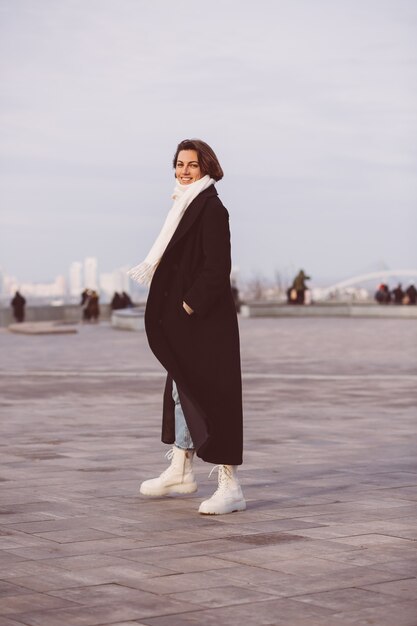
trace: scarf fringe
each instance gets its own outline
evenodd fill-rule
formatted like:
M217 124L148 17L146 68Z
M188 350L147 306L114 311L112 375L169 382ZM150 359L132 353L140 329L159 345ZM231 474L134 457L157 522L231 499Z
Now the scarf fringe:
M138 265L131 268L127 273L133 280L143 285L150 286L155 271L164 253L167 246L175 232L185 212L189 205L197 196L201 192L216 182L206 174L204 177L189 185L182 185L177 181L173 196L174 204L167 216L161 230L145 260Z
M129 269L127 273L130 278L136 282L144 285L149 286L152 280L153 275L157 265L157 263L153 264L150 264L144 261L142 263Z

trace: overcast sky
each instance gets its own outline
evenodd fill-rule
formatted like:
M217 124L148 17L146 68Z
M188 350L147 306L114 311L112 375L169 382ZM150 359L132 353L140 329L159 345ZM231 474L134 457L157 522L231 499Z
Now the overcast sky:
M174 0L0 0L1 178L0 267L20 280L47 280L67 271L70 262L97 255L101 272L143 260L170 207L173 182L171 163L177 142L183 138L200 137L212 145L222 164L226 177L216 187L231 216L233 261L243 275L289 273L302 267L315 278L345 278L385 263L392 269L417 267L417 3L413 0L221 0L206 2Z

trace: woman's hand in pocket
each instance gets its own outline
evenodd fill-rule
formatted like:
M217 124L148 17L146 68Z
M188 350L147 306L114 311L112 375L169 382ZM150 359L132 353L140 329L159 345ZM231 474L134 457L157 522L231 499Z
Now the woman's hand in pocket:
M185 311L186 311L188 315L192 315L194 312L192 308L184 301L183 302L183 307Z

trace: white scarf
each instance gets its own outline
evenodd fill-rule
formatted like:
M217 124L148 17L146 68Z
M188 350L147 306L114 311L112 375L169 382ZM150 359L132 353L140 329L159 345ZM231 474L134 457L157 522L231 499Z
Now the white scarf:
M176 230L179 223L189 205L196 197L200 193L214 183L215 180L206 175L192 184L182 185L177 180L172 197L174 199L174 203L168 214L160 232L144 261L138 265L133 267L127 272L130 277L137 282L149 286L152 280L155 271L167 246Z

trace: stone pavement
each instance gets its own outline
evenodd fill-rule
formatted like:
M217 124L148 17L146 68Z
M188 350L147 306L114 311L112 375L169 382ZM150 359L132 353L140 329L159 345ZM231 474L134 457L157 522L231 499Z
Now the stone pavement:
M416 440L417 326L414 320L318 319L241 319L245 414L245 462L239 473L248 503L247 511L219 517L198 516L198 503L215 489L215 480L208 478L209 465L196 461L200 490L191 496L150 499L138 496L139 483L164 469L166 447L159 443L161 398L164 381L161 369L149 351L144 334L111 329L110 325L81 326L75 335L24 336L0 331L1 457L0 484L0 626L189 626L261 626L417 625L417 479Z

